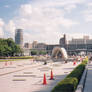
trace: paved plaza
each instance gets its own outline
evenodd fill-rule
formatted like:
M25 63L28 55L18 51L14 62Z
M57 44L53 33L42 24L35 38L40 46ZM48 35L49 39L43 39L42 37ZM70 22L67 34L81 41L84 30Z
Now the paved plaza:
M12 63L11 65L9 61L7 66L6 64L5 66L5 62L1 62L0 65L0 92L50 92L55 85L61 80L65 78L67 74L68 74L80 63L77 63L74 67L73 62L64 63L58 62L54 62L56 63L51 62L46 65L42 64L44 63L39 61L38 62L29 60L22 60L20 61L16 61L12 62ZM44 73L46 74L47 84L48 85L43 85L43 77ZM55 80L49 80L50 78L50 74L52 68Z

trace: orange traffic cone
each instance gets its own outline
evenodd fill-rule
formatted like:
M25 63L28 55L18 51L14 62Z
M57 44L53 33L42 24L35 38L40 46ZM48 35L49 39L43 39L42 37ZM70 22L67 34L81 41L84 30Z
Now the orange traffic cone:
M75 62L74 60L73 65L76 65L76 61Z
M53 75L53 71L51 69L51 73L50 80L54 80Z
M7 62L5 62L5 66L7 66Z
M48 84L47 83L46 79L46 75L44 73L43 84L44 85Z

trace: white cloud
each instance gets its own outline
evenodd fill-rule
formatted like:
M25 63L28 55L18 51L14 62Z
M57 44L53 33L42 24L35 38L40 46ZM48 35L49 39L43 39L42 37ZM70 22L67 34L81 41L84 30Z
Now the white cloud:
M87 4L88 8L91 8L92 6L92 2L91 2Z
M67 28L69 28L73 26L74 24L78 24L77 22L70 19L64 18L65 12L63 9L59 8L51 7L53 8L44 6L42 7L38 7L38 8L33 6L33 8L31 4L25 5L26 4L22 5L20 8L20 11L19 12L20 16L15 18L14 20L16 24L20 27L24 27L22 28L27 29L37 30L37 29L39 30L43 30L44 27L45 31L48 27L51 28L49 27L53 28L54 26L56 27L63 26Z
M4 32L3 28L5 24L3 20L0 18L0 37L3 37L4 36Z
M75 4L70 4L72 5L67 5L64 9L70 13L71 11L77 7Z
M20 10L20 15L23 16L30 16L32 13L32 8L30 4L23 4L25 5L21 5Z
M60 20L60 24L61 24L66 28L70 28L75 25L79 24L79 22L71 21L73 20L69 19L61 18Z
M68 41L74 38L74 39L78 39L81 38L81 39L85 37L83 36L89 36L90 39L92 39L92 35L90 34L85 33L87 34L84 33L79 33L75 32L77 33L71 33L73 34L67 33L66 37L67 35L67 39Z
M4 22L0 17L0 27L4 26L5 23Z
M8 22L9 23L5 25L5 29L7 33L11 35L11 37L14 37L16 27L15 26L15 22L14 24L13 20L11 20Z
M57 40L57 35L61 34L62 32L61 33L62 27L63 27L68 30L69 30L73 27L79 24L79 22L72 19L72 18L70 19L65 17L66 14L67 16L67 13L71 13L73 9L77 8L77 4L80 4L84 2L84 0L44 0L46 1L42 0L36 0L36 1L31 4L31 3L21 5L18 13L17 16L16 16L11 20L9 22L6 27L10 32L14 32L12 31L16 29L14 28L21 28L25 30L25 34L24 34L26 38L25 40L30 39L30 40L34 40L38 39L43 41L43 40L47 41L47 40L49 41L50 40L47 38L53 39L51 40L52 42L54 37L55 40L56 38Z
M2 27L0 27L0 37L1 39L4 35L4 33Z
M85 0L49 0L43 1L45 0L38 0L40 1L36 0L35 4L36 2L36 6L43 7L45 5L47 7L66 7L68 5L73 5L80 4L85 2Z
M59 42L60 36L61 36L59 32L54 32L52 33L51 31L47 32L48 31L42 33L42 31L40 34L36 34L34 35L26 32L25 34L24 32L24 40L27 42L31 42L32 44L33 41L44 42L42 43L53 44L58 44ZM27 38L27 39L26 40L26 38Z
M85 11L83 11L84 18L86 22L92 22L92 3L87 3L87 7Z

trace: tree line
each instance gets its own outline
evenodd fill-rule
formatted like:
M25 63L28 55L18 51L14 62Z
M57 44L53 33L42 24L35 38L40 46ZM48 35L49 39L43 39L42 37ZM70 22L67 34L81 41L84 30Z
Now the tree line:
M6 56L4 57L8 56L6 57L10 56L14 56L17 55L17 54L22 52L21 48L17 45L15 43L11 38L5 39L0 38L0 56Z
M31 55L46 55L48 53L45 51L41 51L35 50L31 50Z

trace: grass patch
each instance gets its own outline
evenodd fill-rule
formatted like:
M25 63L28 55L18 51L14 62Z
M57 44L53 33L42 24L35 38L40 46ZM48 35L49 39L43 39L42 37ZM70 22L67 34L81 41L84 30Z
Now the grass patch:
M6 62L11 61L15 61L27 59L33 59L35 57L29 56L23 56L19 57L0 57L0 62Z
M0 57L0 59L33 59L33 57L31 56L19 56L15 57Z

